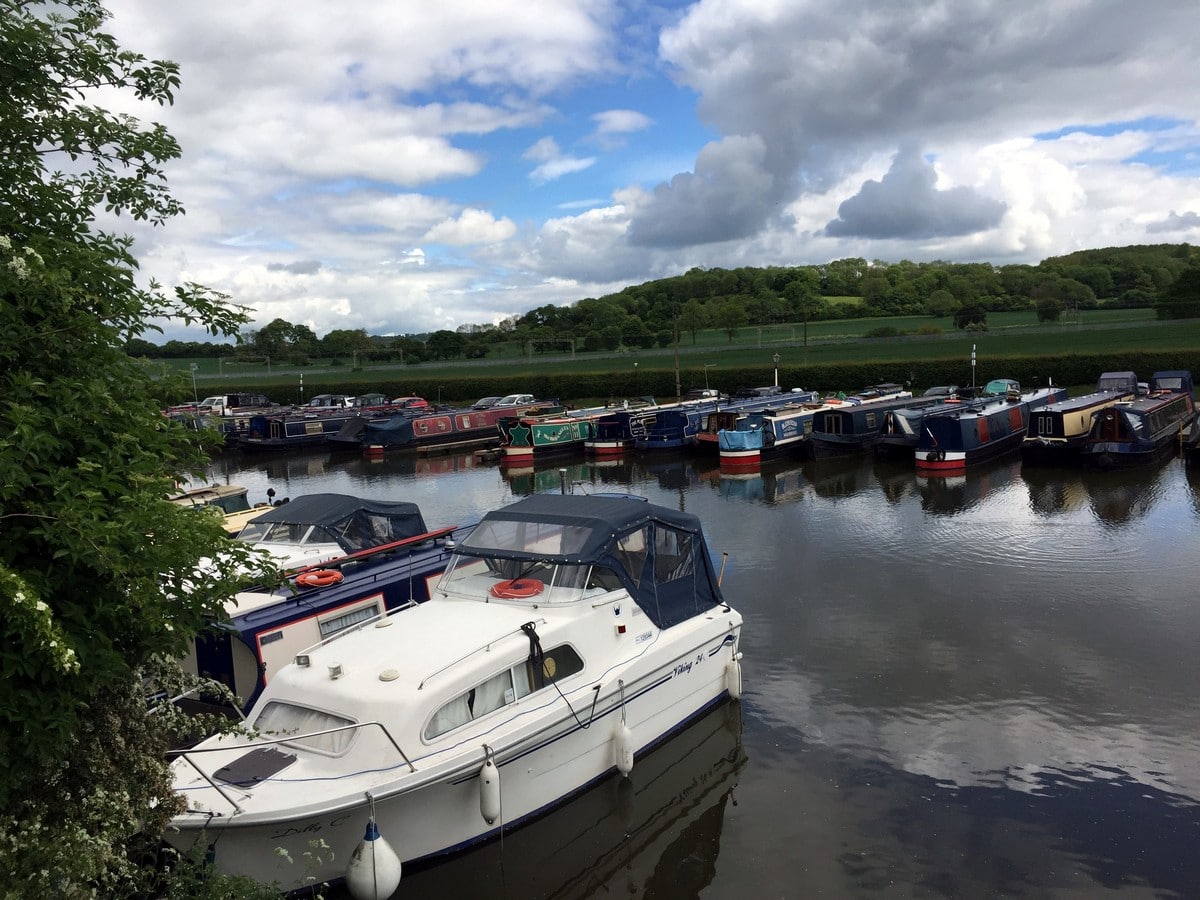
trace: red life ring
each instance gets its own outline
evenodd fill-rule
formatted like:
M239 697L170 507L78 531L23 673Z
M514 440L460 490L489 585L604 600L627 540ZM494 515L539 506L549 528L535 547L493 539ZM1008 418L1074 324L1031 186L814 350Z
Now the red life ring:
M296 577L296 583L305 587L324 587L334 585L344 580L344 576L339 570L318 569L302 573Z
M491 596L502 599L522 599L532 597L541 593L545 586L543 582L537 579L527 578L519 578L499 582L491 587L490 592Z

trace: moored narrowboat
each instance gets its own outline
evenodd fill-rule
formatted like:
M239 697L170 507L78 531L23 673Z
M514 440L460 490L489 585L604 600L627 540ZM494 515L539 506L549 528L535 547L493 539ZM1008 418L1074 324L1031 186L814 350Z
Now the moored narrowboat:
M329 444L343 446L373 455L396 451L421 451L426 452L467 448L496 442L497 438L497 424L506 416L546 413L562 410L555 400L529 402L516 407L495 405L481 409L473 407L427 410L421 415L366 416L357 422L348 422L339 434L329 437Z
M1094 392L1048 404L1033 412L1028 433L1021 445L1022 461L1027 464L1066 464L1078 462L1078 457L1090 430L1094 416L1122 400L1134 399L1139 389L1135 372L1105 372L1099 379Z
M608 407L596 407L545 415L503 416L496 425L501 439L501 463L509 465L526 466L540 459L582 450L584 443L592 434L593 422L609 411Z
M882 390L883 386L877 386L878 396L857 404L828 407L817 411L812 420L812 430L808 438L808 447L815 458L844 455L852 455L870 451L880 440L890 413L910 409L923 409L941 401L925 397L913 397L909 392L897 390L889 393Z
M1182 430L1192 422L1195 415L1192 375L1190 371L1173 370L1157 372L1152 376L1148 396L1117 403L1103 410L1095 417L1080 453L1081 462L1089 468L1106 469L1151 464L1169 455L1176 449Z
M922 417L915 455L915 463L918 473L954 472L1018 449L1027 432L1032 410L1066 398L1068 392L1064 388L1048 387L1022 393L1018 384L1008 378L989 383L982 403L966 403L957 408Z
M861 407L877 408L879 404L912 398L900 385L886 384L868 387L857 394L848 397L840 393L822 399L814 392L800 402L747 415L739 419L731 429L722 430L718 436L721 469L751 468L766 460L788 455L801 455L807 449L817 415L829 410L857 409Z

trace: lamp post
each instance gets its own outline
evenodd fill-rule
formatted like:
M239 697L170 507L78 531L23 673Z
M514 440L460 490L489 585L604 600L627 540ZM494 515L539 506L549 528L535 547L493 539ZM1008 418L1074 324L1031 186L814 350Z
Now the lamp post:
M635 361L633 365L634 365L634 395L636 396L638 392L639 388L638 377L638 362Z
M774 386L779 388L779 373L778 368L780 360L780 355L776 352L772 357L774 364Z
M198 403L198 396L196 384L196 376L197 364L193 363L190 366L193 389L194 402Z

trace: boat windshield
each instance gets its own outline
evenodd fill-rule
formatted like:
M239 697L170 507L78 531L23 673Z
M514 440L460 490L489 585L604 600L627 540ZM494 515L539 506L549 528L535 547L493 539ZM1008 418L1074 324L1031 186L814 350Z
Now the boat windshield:
M588 565L559 563L551 560L507 559L492 557L478 557L459 553L447 568L438 586L438 592L445 595L473 599L487 598L492 602L525 600L536 603L568 603L612 589L599 583L601 568Z
M578 526L556 522L513 520L501 518L485 518L462 543L463 549L481 555L489 552L568 556L578 554L584 547L593 530L589 527Z
M322 526L303 523L271 522L249 522L238 535L240 540L253 544L261 543L284 544L299 546L318 544L339 544L337 536Z

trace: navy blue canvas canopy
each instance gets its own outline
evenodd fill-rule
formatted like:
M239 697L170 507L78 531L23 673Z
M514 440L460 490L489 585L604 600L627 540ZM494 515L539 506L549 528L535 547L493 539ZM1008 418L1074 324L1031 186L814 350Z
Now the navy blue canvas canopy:
M654 623L664 629L723 603L699 520L694 515L659 506L631 497L537 494L487 514L457 548L461 554L601 567L612 571Z
M337 493L320 493L301 496L259 515L245 527L241 536L246 539L269 530L274 525L317 526L347 551L351 552L424 534L429 531L418 506L412 502L371 500Z

